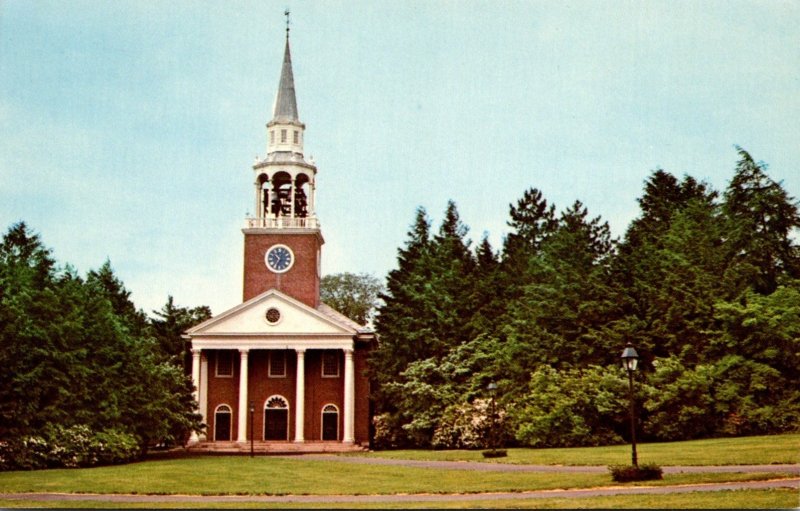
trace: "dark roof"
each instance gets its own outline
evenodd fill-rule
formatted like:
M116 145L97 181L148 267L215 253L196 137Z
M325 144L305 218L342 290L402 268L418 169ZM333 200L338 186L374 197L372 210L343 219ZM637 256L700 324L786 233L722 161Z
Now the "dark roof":
M299 122L296 100L288 35L287 36L284 57L280 78L279 87L275 101L272 121L295 121Z

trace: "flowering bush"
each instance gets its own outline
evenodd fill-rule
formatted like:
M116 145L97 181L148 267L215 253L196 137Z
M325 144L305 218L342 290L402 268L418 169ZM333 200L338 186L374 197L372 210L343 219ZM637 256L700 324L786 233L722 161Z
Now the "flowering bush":
M454 448L477 449L475 448L491 447L490 443L492 432L491 401L487 399L476 399L471 403L461 403L449 406L444 412L434 432L432 440L432 446L439 449ZM499 439L503 430L505 418L505 411L497 409L496 412L495 433Z
M82 425L67 427L58 425L49 427L42 435L29 436L0 443L0 470L29 470L46 468L65 467L71 468L128 462L138 457L141 451L139 444L133 435L115 429L93 432L88 426Z
M374 435L373 439L374 447L380 449L390 449L402 447L407 443L405 437L401 435L402 430L397 421L390 413L383 413L373 417Z

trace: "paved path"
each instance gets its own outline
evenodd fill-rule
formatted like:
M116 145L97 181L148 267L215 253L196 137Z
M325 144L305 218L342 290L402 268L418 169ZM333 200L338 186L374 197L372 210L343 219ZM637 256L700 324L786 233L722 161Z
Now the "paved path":
M178 495L120 495L37 493L24 493L0 494L0 499L31 501L94 501L114 503L281 503L352 503L429 502L433 503L517 499L574 498L616 495L661 494L751 489L787 488L800 489L800 478L780 480L701 484L670 486L605 487L601 488L520 492L464 494L363 495L298 495L276 496L200 496Z
M429 461L394 459L360 456L343 456L319 454L309 454L300 456L306 460L313 460L375 465L394 465L421 468L429 468L453 470L466 470L500 472L548 472L571 473L608 473L608 468L604 466L540 465L527 465L503 463L459 461ZM664 473L778 473L800 474L800 464L771 464L769 465L733 465L711 466L662 466ZM297 455L292 458L297 459Z

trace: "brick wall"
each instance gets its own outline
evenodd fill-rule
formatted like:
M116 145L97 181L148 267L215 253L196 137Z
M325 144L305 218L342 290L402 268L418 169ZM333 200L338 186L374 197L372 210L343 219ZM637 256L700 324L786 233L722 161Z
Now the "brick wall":
M272 395L281 395L289 405L288 419L289 425L288 440L293 441L295 436L296 390L296 369L297 359L295 350L285 350L286 364L286 377L269 377L269 350L250 350L249 355L248 382L248 401L254 401L255 411L253 419L254 440L262 440L264 432L264 408L266 400ZM308 441L320 441L322 432L322 408L328 404L334 404L339 410L339 441L342 440L344 428L344 353L338 350L339 364L339 377L322 377L322 350L307 350L305 360L305 377L304 437ZM217 350L210 350L208 372L208 441L214 441L214 411L219 404L226 404L232 409L231 440L237 441L238 419L239 352L231 350L234 360L234 369L232 377L215 377ZM355 415L354 434L356 443L365 444L369 441L370 412L369 405L369 381L366 374L367 366L368 347L358 343L354 356L355 384ZM247 438L250 438L248 413Z
M300 233L245 233L244 246L244 274L243 301L246 301L270 289L274 288L314 308L318 307L319 297L318 254L321 246L321 238L316 231ZM264 261L264 257L268 249L275 244L283 244L291 248L295 257L294 263L290 270L281 274L274 273L268 269Z

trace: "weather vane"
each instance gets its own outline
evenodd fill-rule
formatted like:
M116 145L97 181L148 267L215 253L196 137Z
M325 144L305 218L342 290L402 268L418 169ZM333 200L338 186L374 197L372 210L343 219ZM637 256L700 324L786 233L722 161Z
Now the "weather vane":
M287 38L288 38L290 27L289 28L290 22L290 11L288 7L283 14L286 16L286 26Z

